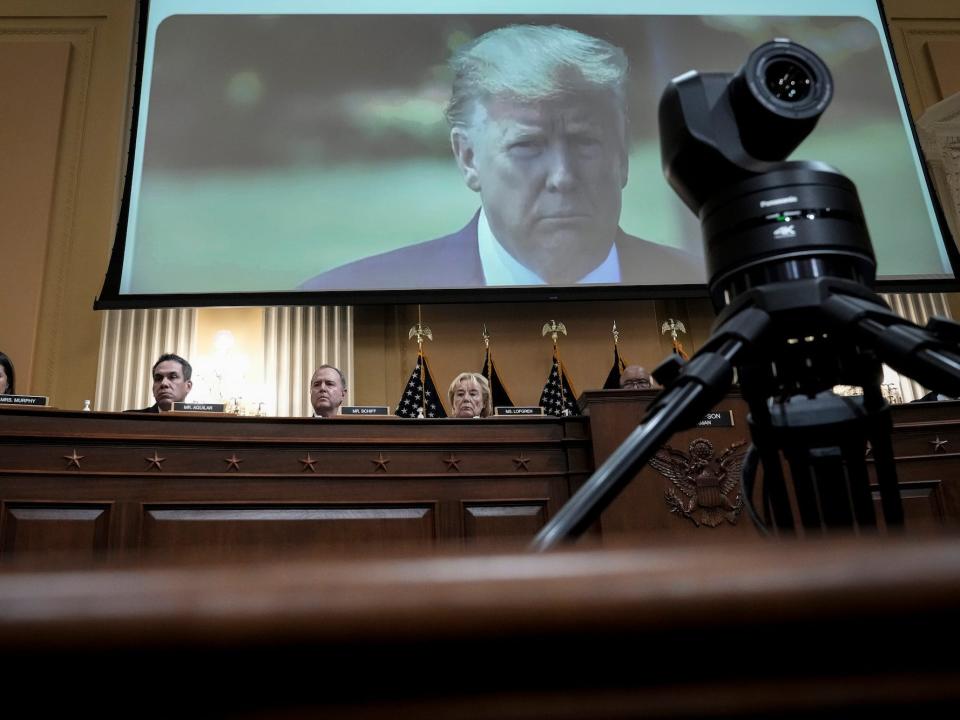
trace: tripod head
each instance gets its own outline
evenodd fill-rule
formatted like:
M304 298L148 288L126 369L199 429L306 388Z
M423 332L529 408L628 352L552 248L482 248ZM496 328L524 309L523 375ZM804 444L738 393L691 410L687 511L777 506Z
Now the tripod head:
M701 219L710 296L718 311L752 287L802 278L829 276L872 285L876 264L856 188L848 179L824 162L785 161L814 128L833 97L833 82L828 68L815 53L787 39L776 39L755 49L736 73L702 73L692 70L672 80L662 96L659 111L662 162L666 179L686 205Z

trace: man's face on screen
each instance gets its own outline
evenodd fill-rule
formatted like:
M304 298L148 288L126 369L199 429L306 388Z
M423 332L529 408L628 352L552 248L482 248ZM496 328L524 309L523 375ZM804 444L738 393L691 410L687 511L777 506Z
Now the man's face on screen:
M495 97L477 106L477 117L469 136L467 153L457 152L468 186L480 193L484 209L495 237L514 257L549 282L573 283L602 262L608 255L617 232L621 208L621 192L627 181L627 159L622 118L612 95L608 91L586 90L579 93L536 102L519 102L514 99Z

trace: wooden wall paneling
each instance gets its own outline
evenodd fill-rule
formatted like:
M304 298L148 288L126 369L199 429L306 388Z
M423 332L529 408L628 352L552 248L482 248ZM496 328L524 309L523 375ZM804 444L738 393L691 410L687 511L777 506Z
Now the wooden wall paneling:
M60 555L67 554L73 559L105 557L108 547L112 503L96 503L73 501L14 501L2 503L2 533L0 537L0 557L31 556L37 558L52 554Z
M0 10L0 41L28 39L39 42L68 42L71 50L62 114L58 115L59 141L52 169L55 177L46 244L46 260L42 282L30 390L50 397L55 405L80 408L83 399L94 397L100 318L92 309L93 300L100 288L113 240L127 138L124 130L128 117L136 3L129 0L77 0L67 3L50 0L8 0Z
M492 538L529 540L541 529L548 519L547 510L547 498L531 500L509 502L501 501L480 503L472 501L462 503L462 512L464 531L464 538L466 542Z
M340 549L371 543L385 548L393 543L425 546L436 540L436 511L431 503L323 503L290 504L184 503L160 505L144 504L140 547L145 551L170 551L202 548L205 554L218 551L229 554L240 548L273 548L281 550L320 544L327 548Z
M0 146L3 150L3 171L0 175L0 246L3 258L3 281L0 285L0 306L18 311L0 313L0 336L3 340L3 350L13 359L17 372L17 389L21 392L31 392L41 293L47 258L47 248L56 175L56 161L59 145L71 48L70 42L32 32L27 27L15 31L0 25L0 96L4 102L0 114Z
M0 409L0 499L10 501L33 500L40 486L47 501L109 501L118 507L109 545L117 551L181 549L188 546L218 550L242 546L361 543L389 546L400 544L462 543L464 536L463 503L490 505L538 504L547 515L555 513L590 470L585 419L493 419L483 422L448 420L421 423L388 418L340 419L334 421L208 416L62 412L54 410L21 411ZM476 535L497 538L518 532L512 524L489 522L475 528Z

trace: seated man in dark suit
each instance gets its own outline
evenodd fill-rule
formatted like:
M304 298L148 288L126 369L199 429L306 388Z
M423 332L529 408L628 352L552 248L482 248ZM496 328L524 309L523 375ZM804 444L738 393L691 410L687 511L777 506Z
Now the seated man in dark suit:
M300 286L305 290L384 288L422 288L427 277L438 287L526 286L592 284L659 284L704 282L703 262L680 250L630 236L619 227L623 191L628 179L626 96L627 59L621 48L564 27L517 25L491 31L460 49L450 61L455 75L447 116L453 153L467 186L479 194L482 206L463 229L445 237L357 261L316 276Z
M160 356L152 369L153 384L152 389L156 403L150 407L137 410L129 410L126 412L136 412L155 413L172 410L174 402L184 402L192 387L192 367L188 361L176 354L167 353Z
M324 364L319 366L311 378L310 387L310 396L311 404L314 410L314 417L321 418L330 418L338 415L346 393L346 382L344 374L340 369L328 364Z

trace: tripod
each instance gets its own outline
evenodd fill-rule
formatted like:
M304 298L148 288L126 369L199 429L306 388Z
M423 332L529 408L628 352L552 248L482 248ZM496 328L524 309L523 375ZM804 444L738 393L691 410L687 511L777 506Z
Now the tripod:
M890 437L892 425L888 406L880 391L881 362L950 397L960 395L960 324L933 318L924 329L892 313L881 299L856 280L827 276L802 278L760 285L737 296L719 315L711 338L686 364L674 355L659 366L653 376L665 387L637 427L534 539L533 550L545 550L584 533L673 432L692 427L729 391L735 371L750 412L749 424L753 444L743 465L743 493L748 505L752 496L752 477L759 463L763 468L763 506L769 523L782 533L794 533L797 526L782 468L781 453L789 466L800 525L809 530L848 527L875 529L877 525L865 459L868 446L872 452L886 526L902 526L903 516ZM838 383L863 386L863 398L839 398L829 390Z

